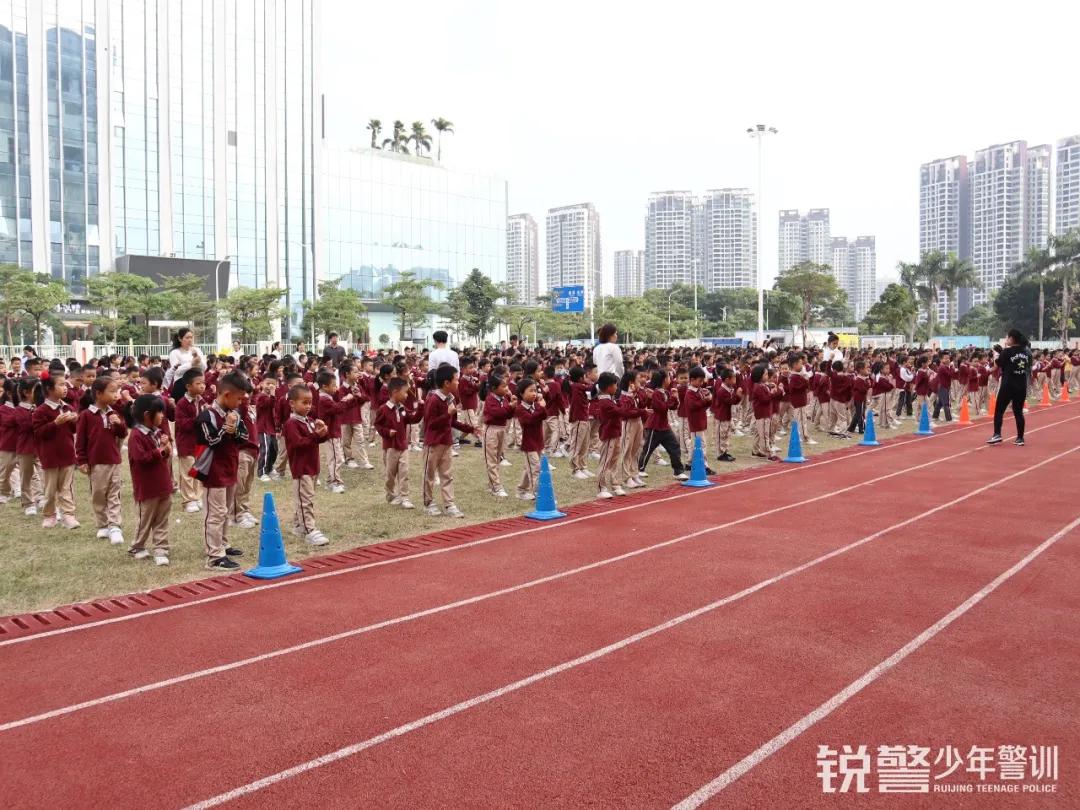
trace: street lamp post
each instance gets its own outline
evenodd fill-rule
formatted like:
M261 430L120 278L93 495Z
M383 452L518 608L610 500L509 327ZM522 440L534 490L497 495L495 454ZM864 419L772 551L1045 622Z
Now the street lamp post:
M232 337L231 320L223 319L220 310L220 285L219 272L223 264L228 262L234 257L230 254L217 262L215 266L214 277L215 285L214 289L215 295L215 308L217 309L218 329L217 342L219 347L227 345L231 345Z
M764 215L763 194L763 141L766 136L778 134L778 129L760 123L746 129L749 135L757 141L758 163L758 204L759 214L757 220L757 240L756 261L758 296L758 312L757 341L759 346L763 344L764 338L764 291L761 263L762 247L762 223Z

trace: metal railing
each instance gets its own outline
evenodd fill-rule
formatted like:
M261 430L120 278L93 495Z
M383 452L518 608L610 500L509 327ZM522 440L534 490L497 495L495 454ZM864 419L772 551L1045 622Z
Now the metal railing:
M166 344L101 344L93 346L93 356L99 358L113 354L137 357L141 354L166 358L172 350L172 343ZM72 356L71 344L57 344L55 345L43 345L34 347L39 357L48 360L53 358L65 360ZM0 357L8 361L13 357L21 357L23 353L23 346L28 344L6 346L0 344ZM220 347L215 344L197 344L197 347L204 356L217 353ZM256 344L243 344L241 348L241 354L255 354L257 350Z

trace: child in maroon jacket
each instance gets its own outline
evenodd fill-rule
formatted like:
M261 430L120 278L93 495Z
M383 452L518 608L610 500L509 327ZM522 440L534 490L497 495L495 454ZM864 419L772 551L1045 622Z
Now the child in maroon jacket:
M277 395L278 381L275 377L267 376L260 382L259 389L254 398L256 414L256 428L259 439L259 450L256 473L260 481L270 482L272 470L277 459L277 436L281 433L277 417Z
M17 413L18 405L18 385L14 380L5 378L3 382L3 390L0 396L0 504L8 504L13 494L12 480L17 461L16 451L18 435Z
M363 417L364 409L368 401L367 396L360 382L360 370L353 362L347 361L339 367L342 395L351 394L353 398L347 405L340 418L343 451L348 469L375 469L368 457L367 443L364 438Z
M521 427L521 436L520 445L524 458L523 474L517 489L517 497L521 500L535 500L540 466L540 454L544 449L544 422L547 416L544 399L540 394L538 386L534 379L525 376L520 382L517 389L518 403L515 410L515 416Z
M732 368L720 367L717 372L712 401L712 410L717 427L718 449L717 460L732 463L737 459L729 452L733 411L742 399L742 389L736 386L736 374Z
M318 415L327 427L327 440L322 448L324 464L326 469L326 482L330 493L342 494L346 491L341 474L345 464L340 418L354 398L350 392L340 397L337 375L334 371L323 370L318 373L316 380L318 387Z
M21 505L26 516L36 516L43 505L42 488L41 483L43 476L37 454L32 425L35 395L40 385L38 378L24 377L19 380L18 387L19 404L14 416L16 435L16 464L20 477Z
M706 386L706 370L700 366L696 366L689 371L688 384L685 390L683 407L684 415L684 431L688 436L691 454L698 438L701 442L703 453L707 452L706 444L707 440L707 420L708 412L712 399L711 391ZM707 469L707 474L714 474L713 470Z
M382 438L383 455L385 474L385 490L387 502L405 509L413 509L414 505L409 498L409 426L418 423L423 415L420 407L407 407L410 390L410 380L399 377L389 380L388 387L389 399L377 409L374 419L374 428Z
M114 545L121 545L125 542L121 530L122 514L120 498L121 482L120 467L121 463L120 444L128 434L127 427L119 412L112 408L119 395L119 385L109 377L98 377L91 387L92 403L77 416L75 456L79 471L88 475L98 538L106 538Z
M614 399L619 379L609 371L599 375L597 386L600 393L594 405L599 427L599 437L601 444L601 456L597 473L598 499L604 499L627 495L617 478L624 412L620 410Z
M135 538L128 553L135 559L146 559L151 554L146 545L151 544L155 565L169 565L169 523L173 486L171 471L172 445L168 433L164 431L166 407L164 399L153 394L141 394L132 405L133 428L128 439L128 457L138 521Z
M304 385L303 376L297 371L285 373L284 384L278 388L276 395L277 403L275 413L278 429L277 446L277 459L270 474L271 480L278 480L284 475L288 463L287 450L284 437L284 427L292 413L291 401L289 397L292 387L298 384ZM312 410L314 408L314 392L311 392L313 400ZM309 419L316 418L309 413Z
M250 529L257 526L258 522L251 511L250 496L255 477L260 441L253 405L249 394L245 394L238 409L245 429L246 437L240 444L238 459L237 480L232 499L229 505L229 525L244 529Z
M498 375L494 375L489 378L488 385L489 392L485 399L483 414L483 443L485 464L490 491L495 497L509 497L501 481L499 467L511 463L504 459L507 421L513 417L516 411L517 399L511 395L506 379Z
M865 427L865 413L867 396L873 386L865 360L855 360L855 375L852 381L852 400L854 411L851 421L847 429L848 433L856 432L863 434Z
M455 505L454 498L451 447L453 428L465 433L474 433L472 426L464 424L457 419L456 395L458 370L447 364L443 364L435 371L435 388L429 393L424 406L424 469L423 500L426 512L430 517L442 514L434 499L435 478L438 477L446 515L458 518L464 517L464 513Z
M313 394L300 380L288 390L287 398L291 409L290 416L281 427L296 498L293 526L293 533L302 536L310 546L322 546L330 541L315 525L314 503L315 485L320 469L320 458L319 445L325 442L328 436L326 424L320 420L313 420L309 417L313 403Z
M881 361L876 361L871 368L871 386L870 393L872 410L876 420L875 424L885 429L891 428L894 424L899 424L899 420L893 415L888 405L888 395L895 387L885 364Z
M193 368L185 372L181 379L181 386L185 392L175 404L175 440L178 457L179 485L185 513L200 512L202 488L198 480L188 475L194 463L198 436L195 425L198 415L206 408L203 399L206 388L206 382L201 369Z
M466 356L460 362L459 388L460 412L461 421L472 426L474 430L478 429L480 424L479 411L480 407L479 398L480 381L477 372L475 359ZM476 441L475 446L480 447L480 442Z
M772 416L774 407L784 395L784 389L775 382L775 373L764 362L753 368L751 374L751 398L753 406L755 436L751 455L760 458L766 458L773 461L779 461L779 457L773 454Z
M60 521L65 528L76 529L81 525L75 517L73 487L75 463L75 448L74 443L77 414L66 404L67 382L61 375L51 375L42 381L35 394L36 407L33 413L32 422L34 438L43 473L45 494L43 529L57 526L57 514L61 515Z
M587 379L587 371L581 366L576 366L570 370L570 388L569 409L570 449L569 453L573 477L581 479L593 477L592 473L586 469L586 458L588 453L590 437L590 393L592 382Z

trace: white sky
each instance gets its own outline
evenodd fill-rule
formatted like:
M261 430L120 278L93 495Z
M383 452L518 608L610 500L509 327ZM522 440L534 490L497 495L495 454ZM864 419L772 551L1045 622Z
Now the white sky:
M1080 2L1040 0L1026 4L995 2L740 2L658 3L549 0L537 3L445 0L392 4L323 0L323 60L329 137L339 145L368 143L367 121L451 119L457 133L444 139L443 163L495 170L509 181L509 213L528 212L540 223L542 268L545 212L551 207L591 200L600 213L605 285L610 294L614 250L643 249L646 196L654 190L756 186L756 152L745 128L760 121L781 130L766 146L763 273L768 280L775 276L777 210L830 207L833 236L876 235L879 275L892 274L897 260L917 258L919 163L1021 138L1033 145L1080 133L1080 63L1077 59Z

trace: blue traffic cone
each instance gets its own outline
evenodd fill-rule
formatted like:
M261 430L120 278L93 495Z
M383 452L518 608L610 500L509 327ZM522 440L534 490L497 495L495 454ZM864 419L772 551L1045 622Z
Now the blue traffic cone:
M292 565L286 559L282 535L272 493L266 492L264 496L264 505L260 530L259 562L257 566L244 572L249 577L260 579L272 579L303 571L300 567Z
M682 483L683 486L696 487L707 487L715 484L707 479L704 451L700 436L696 436L693 450L690 479Z
M866 415L866 420L864 438L858 444L862 446L877 446L881 443L876 440L876 431L874 419L874 414L872 410L868 409Z
M791 423L787 457L782 460L786 463L804 463L807 459L803 456L801 444L801 427L799 421L795 420Z
M536 520L550 520L565 517L565 513L558 511L554 492L553 483L548 460L546 455L542 455L535 504L536 508L524 516Z
M931 424L928 403L924 401L920 414L918 428L915 432L915 435L921 435L925 436L934 434Z

